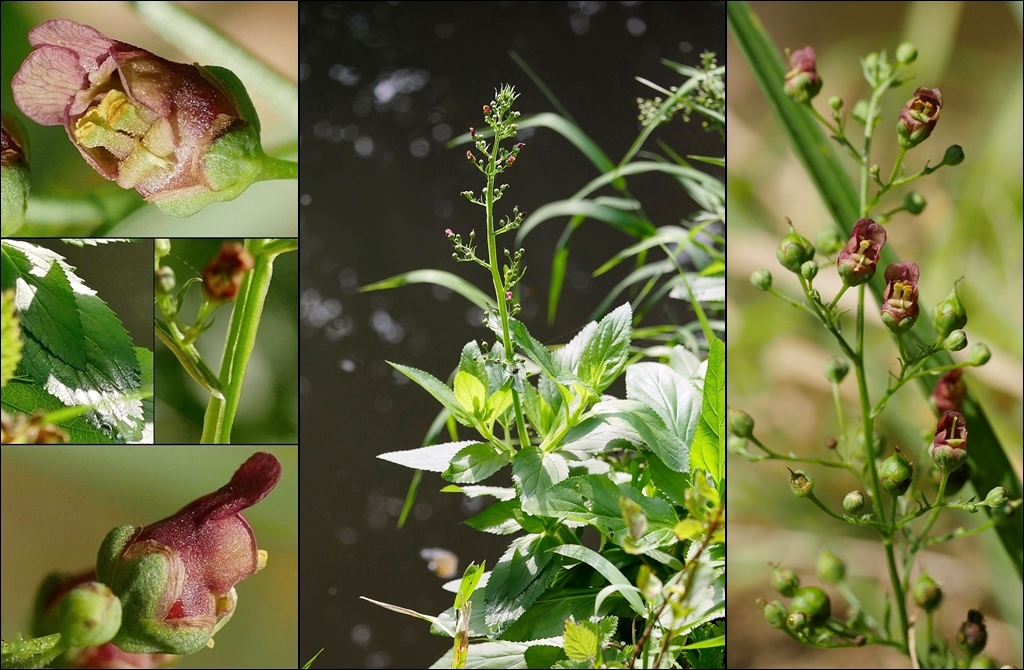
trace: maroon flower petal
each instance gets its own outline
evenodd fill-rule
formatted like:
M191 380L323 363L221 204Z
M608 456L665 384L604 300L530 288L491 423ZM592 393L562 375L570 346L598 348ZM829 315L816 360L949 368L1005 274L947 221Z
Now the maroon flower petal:
M85 72L81 67L75 52L59 47L43 47L32 52L26 59L12 80L12 90L16 104L31 119L42 125L62 125L68 107L87 81Z

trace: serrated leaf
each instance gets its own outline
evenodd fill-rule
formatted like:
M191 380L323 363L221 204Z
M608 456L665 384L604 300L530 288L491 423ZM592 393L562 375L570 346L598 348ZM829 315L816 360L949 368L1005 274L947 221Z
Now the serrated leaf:
M589 621L584 620L578 623L570 619L564 622L564 648L566 656L572 661L586 661L596 657L599 649L599 640L596 626Z
M628 303L617 308L600 320L595 330L584 346L577 366L577 376L585 383L589 385L599 393L608 387L621 373L628 359L632 325L632 312Z
M701 394L683 377L664 364L658 363L637 363L630 366L626 374L627 398L644 403L657 413L670 433L674 435L684 447L692 443L701 411ZM665 463L680 464L685 460L681 458L669 459ZM682 468L676 467L677 471L682 472Z
M709 346L708 366L704 384L702 408L690 455L690 466L703 470L709 474L717 484L721 484L724 474L724 457L725 451L724 432L725 352L721 339L713 338Z
M599 402L592 410L595 414L610 419L618 419L628 424L642 439L644 444L654 452L669 467L678 472L686 472L690 469L689 458L689 445L665 425L665 423L655 410L646 404L635 400L611 399Z
M670 298L690 301L692 292L694 300L700 303L725 302L725 278L721 276L702 276L696 273L686 273L686 283L690 286L688 291L686 285L680 281L680 285L674 286L669 293Z
M59 400L48 394L35 384L13 381L3 391L2 407L8 413L31 414L37 410L48 414L66 408ZM70 443L79 444L110 444L116 442L112 437L98 429L83 416L77 416L59 421L57 425L66 432Z
M552 560L551 547L556 541L552 538L533 534L514 540L500 559L490 575L486 589L486 624L494 634L500 634L521 616L548 587L556 573L559 562Z
M429 446L410 450L383 453L377 456L377 458L418 470L426 470L434 472L444 472L449 466L451 461L460 450L477 442L470 440Z
M427 372L414 368L395 363L389 361L388 363L422 387L444 406L455 419L464 425L473 426L472 416L463 409L452 390L446 384Z
M630 587L629 589L623 589L622 593L638 616L646 617L646 608L640 596L635 590L630 590L636 588L607 558L582 545L561 545L551 550L557 553L585 563L593 568L612 584Z
M574 426L567 432L559 445L555 445L558 451L574 455L577 459L584 460L604 451L618 447L639 445L642 441L640 435L626 422L615 417L603 416L590 416Z
M130 238L62 238L61 241L71 246L82 248L89 246L93 247L105 244L118 243L123 242L132 243L137 240Z
M21 359L22 348L21 331L15 310L14 291L4 291L0 300L0 342L3 346L0 350L0 388L5 387L10 379L14 376Z
M486 443L476 443L468 445L456 453L452 458L448 467L444 470L442 475L446 480L461 484L470 484L483 481L509 463L509 456L507 452L496 449L493 445Z
M498 535L506 535L515 533L523 529L516 519L516 512L520 510L518 500L507 500L496 502L463 522L473 528L480 531Z
M461 407L469 414L481 420L484 418L484 408L486 404L487 391L483 382L471 373L459 370L456 374L453 386L455 397Z
M527 447L517 452L512 465L512 476L519 492L523 511L529 514L541 514L539 497L553 485L568 478L568 466L564 456L556 453L546 453L536 447Z
M464 602L468 602L471 596L476 589L485 571L485 563L477 564L472 562L466 569L459 585L454 604L455 609L461 608Z
M514 344L520 348L530 360L537 364L546 375L553 379L557 377L560 371L556 367L555 361L550 351L541 343L531 336L523 322L513 319L509 319L509 328Z

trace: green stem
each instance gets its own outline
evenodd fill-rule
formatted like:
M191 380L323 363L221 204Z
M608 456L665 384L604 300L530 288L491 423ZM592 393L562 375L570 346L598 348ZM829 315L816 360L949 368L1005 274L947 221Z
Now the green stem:
M272 157L264 155L261 172L258 181L285 179L298 179L299 171L299 164L296 162Z
M887 190L893 186L903 162L907 149L901 145L896 159L894 163L892 171L885 190Z
M945 497L945 491L948 481L949 473L943 472L941 476L940 482L936 499L931 512L920 532L911 550L912 551L918 547L924 540L936 521L943 505Z

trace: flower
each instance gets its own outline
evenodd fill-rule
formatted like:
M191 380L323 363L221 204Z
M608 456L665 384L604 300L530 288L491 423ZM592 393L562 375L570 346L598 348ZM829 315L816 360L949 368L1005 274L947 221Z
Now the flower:
M862 218L856 222L849 240L837 257L837 269L844 282L847 286L857 286L865 283L873 277L881 249L885 242L887 237L885 229L870 218Z
M790 54L789 69L785 76L784 92L798 103L808 103L820 92L822 85L821 79L816 70L814 49L809 46L795 51Z
M963 464L967 457L967 436L966 421L964 415L956 411L946 411L941 416L938 422L932 444L929 448L929 454L936 466L943 474L947 474L955 470Z
M962 379L963 369L957 368L946 373L939 379L933 392L932 397L935 407L940 414L951 411L958 411L962 408L962 404L967 392L965 383Z
M231 301L235 299L246 273L254 267L254 259L251 253L241 244L233 242L225 242L219 254L208 262L203 271L203 292L207 299L216 303Z
M916 322L919 313L918 294L919 267L912 260L888 265L884 275L887 283L883 296L883 303L881 309L881 317L886 326L894 333L906 333Z
M246 92L235 76L225 69L170 62L143 49L107 37L93 28L67 19L52 19L29 31L29 41L34 48L11 81L15 102L28 117L43 125L63 125L81 155L102 176L138 193L175 217L189 216L212 202L234 199L259 177L265 157L260 146L259 123Z
M920 87L915 92L914 97L908 101L901 111L897 125L897 130L900 146L905 149L913 148L930 136L939 118L942 105L942 96L938 88L932 89Z
M258 550L252 529L240 512L262 500L277 484L281 473L280 463L269 453L256 453L236 471L227 485L194 501L172 516L147 526L121 526L108 533L98 553L96 577L111 588L123 603L123 623L113 643L129 653L158 653L189 654L211 645L213 636L233 614L237 601L234 585L260 570L266 564L266 552Z

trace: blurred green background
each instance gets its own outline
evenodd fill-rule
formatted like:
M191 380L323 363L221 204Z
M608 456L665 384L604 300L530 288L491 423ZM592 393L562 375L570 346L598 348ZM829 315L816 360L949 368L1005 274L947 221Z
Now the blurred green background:
M298 253L290 252L278 256L274 262L274 272L265 302L254 349L247 368L240 402L231 438L233 443L270 444L296 444L298 440ZM158 341L155 351L155 441L161 444L197 443L201 436L204 416L210 395L191 378L171 351ZM206 263L218 254L225 239L171 239L171 253L161 261L174 270L179 289L191 277L200 276ZM215 372L219 372L227 329L233 304L226 304L214 311L214 324L197 338L196 345L205 360ZM183 323L193 323L201 298L201 286L197 282L190 289L181 311Z
M29 630L31 609L36 589L46 575L54 570L76 572L94 565L99 544L110 529L121 524L145 525L167 517L197 498L221 487L252 453L267 450L282 463L282 480L262 502L243 512L256 534L258 546L270 552L267 568L237 585L238 608L232 620L216 635L216 647L179 659L174 668L269 668L296 667L298 636L298 456L296 447L20 447L5 445L0 452L2 479L0 540L2 544L2 634L5 641Z
M184 54L171 46L138 19L128 2L2 2L2 52L0 97L4 111L17 116L29 131L34 195L51 197L77 194L97 188L119 189L92 170L71 143L63 127L43 127L28 120L14 104L9 83L31 48L26 38L29 29L51 18L68 18L93 27L112 38L144 48L172 61L208 64L199 56ZM297 236L298 227L298 186L295 180L256 183L234 202L213 204L187 220L170 218L152 206L141 207L107 233L112 236ZM297 2L185 2L180 3L293 81L298 81ZM250 85L249 91L261 120L263 144L268 153L293 160L297 157L297 129L272 109ZM54 227L19 231L19 235L63 235L67 232Z
M908 172L939 161L948 144L961 144L967 156L963 164L912 184L929 202L921 216L898 215L887 226L889 242L901 257L921 265L920 302L929 308L947 295L955 279L970 318L966 330L970 342L986 342L994 354L988 365L964 374L971 389L979 396L1019 476L1022 444L1022 89L1021 2L821 3L753 2L752 6L780 49L814 46L824 86L814 105L825 113L829 96L842 96L848 111L867 91L858 58L884 48L891 54L904 39L916 43L920 56L910 69L913 79L887 97L872 156L887 175L896 153L895 126L898 112L917 86L939 87L945 102L932 138L907 155ZM839 350L832 339L810 318L750 286L749 274L762 266L773 271L775 286L792 297L800 294L795 278L778 264L774 251L790 217L798 231L809 238L832 223L815 190L788 145L734 41L730 40L728 55L728 203L730 222L728 249L728 406L747 410L756 420L758 435L776 450L823 457L825 438L838 430L822 365ZM906 659L877 647L836 653L805 649L765 623L753 600L776 597L768 584L770 560L798 570L806 583L821 583L813 575L817 552L826 547L847 559L852 585L874 607L888 582L881 546L870 533L854 533L789 494L785 466L778 462L749 463L734 456L729 462L729 667L905 667ZM923 553L919 561L942 586L947 597L936 623L938 633L950 640L970 607L982 609L989 624L989 652L1001 662L1021 664L1021 585L993 533L959 541ZM914 386L898 394L876 427L894 444L918 459L926 446L918 431L933 430L936 418ZM873 308L869 310L867 340L872 398L877 399L896 358L894 345ZM821 499L834 507L856 483L851 477L809 467ZM814 283L824 296L833 296L840 285L833 268L824 268ZM841 386L848 412L858 413L853 375ZM877 211L892 209L907 191L890 194ZM953 521L972 526L980 519L961 517ZM842 303L854 308L854 291ZM938 530L953 528L948 518ZM954 355L964 361L969 350Z

